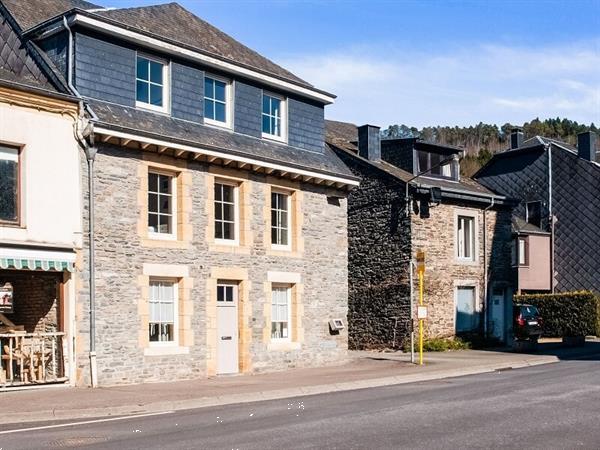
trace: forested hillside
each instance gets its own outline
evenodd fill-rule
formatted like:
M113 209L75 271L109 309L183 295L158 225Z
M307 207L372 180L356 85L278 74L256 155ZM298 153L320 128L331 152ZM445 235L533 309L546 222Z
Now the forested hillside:
M466 148L467 155L461 166L464 175L471 175L491 157L493 153L509 148L510 131L517 125L507 123L501 126L481 123L474 126L464 127L453 127L445 126L425 127L421 129L404 125L392 125L382 132L385 137L419 137L425 140L445 144ZM561 140L573 145L577 143L577 134L589 130L598 132L598 128L593 124L587 125L561 118L541 120L537 118L518 127L522 128L526 139L538 135Z

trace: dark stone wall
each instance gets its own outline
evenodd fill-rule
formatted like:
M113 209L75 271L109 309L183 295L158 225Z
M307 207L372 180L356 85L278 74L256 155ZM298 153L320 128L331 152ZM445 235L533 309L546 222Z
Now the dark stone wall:
M557 291L590 290L600 292L600 217L600 166L580 158L576 155L553 146L552 152L553 184L553 207L555 218L555 275Z
M409 226L404 210L404 185L381 171L349 155L341 150L336 150L338 155L356 175L361 177L361 185L349 193L348 201L349 285L349 307L348 316L349 338L349 349L369 349L400 348L409 337L410 331L410 291L409 278L410 240Z

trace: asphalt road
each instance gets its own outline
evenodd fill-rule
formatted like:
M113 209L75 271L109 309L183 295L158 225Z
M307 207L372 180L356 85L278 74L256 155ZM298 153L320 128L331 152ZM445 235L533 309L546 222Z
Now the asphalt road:
M125 449L288 449L325 448L350 449L406 448L449 449L478 448L600 449L600 361L596 356L585 360L562 361L556 364L444 380L297 398L175 412L158 415L78 424L61 423L59 428L30 429L44 424L24 424L18 433L6 433L12 426L4 426L0 432L0 450L62 448Z

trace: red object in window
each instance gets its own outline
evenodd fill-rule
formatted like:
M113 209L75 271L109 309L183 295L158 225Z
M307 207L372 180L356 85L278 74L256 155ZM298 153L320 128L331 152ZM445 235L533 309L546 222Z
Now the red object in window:
M524 326L525 324L525 319L521 316L523 315L519 315L517 319L517 322L519 326Z

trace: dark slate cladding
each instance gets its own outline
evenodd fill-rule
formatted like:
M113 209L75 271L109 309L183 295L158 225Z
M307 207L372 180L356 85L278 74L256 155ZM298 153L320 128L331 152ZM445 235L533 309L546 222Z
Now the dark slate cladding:
M322 152L324 144L324 106L312 104L292 98L288 98L288 141L290 145L301 148L306 150Z
M383 139L381 142L381 156L383 160L410 173L414 173L413 166L413 151L415 140L411 138L412 139L395 139L389 140Z
M68 42L68 34L64 31L54 35L43 41L39 45L53 63L64 78L67 78L67 64Z
M349 287L348 314L349 348L354 349L401 348L410 336L410 288L408 271L411 247L408 221L404 213L404 185L383 171L350 155L345 151L332 146L337 155L361 181L360 187L350 191L348 198L348 273Z
M236 80L234 84L234 127L236 132L256 137L262 137L262 125L261 121L262 107L262 90L258 87Z
M514 212L518 217L526 218L526 203L532 201L542 201L542 229L549 231L548 217L549 187L548 156L543 147L539 146L528 150L519 150L514 153L497 155L493 160L478 173L476 177L477 181L493 191L509 197L521 200L519 204L515 207Z
M174 62L171 65L171 112L174 117L195 122L200 122L203 120L204 86L204 72L192 67Z
M136 54L135 50L107 42L103 40L80 33L75 34L75 70L74 83L81 95L127 106L135 106Z
M574 153L552 146L553 208L556 217L555 230L555 267L557 290L564 291L587 289L600 293L600 166L581 159Z

